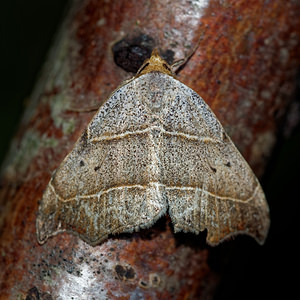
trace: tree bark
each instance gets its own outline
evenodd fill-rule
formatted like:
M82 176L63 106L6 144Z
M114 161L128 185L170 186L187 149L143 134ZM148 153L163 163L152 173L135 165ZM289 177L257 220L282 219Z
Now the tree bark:
M178 74L178 79L201 95L215 113L241 152L258 176L262 175L276 140L276 132L286 112L294 91L297 69L300 63L298 55L300 36L299 1L275 1L265 2L244 0L232 1L127 1L73 0L69 13L61 27L33 93L2 170L1 189L0 247L1 253L0 295L4 299L34 299L38 297L42 299L122 299L212 299L221 274L208 261L214 250L204 244L205 232L198 236L191 234L174 234L168 216L164 217L152 228L131 234L123 234L111 237L100 245L92 247L73 235L63 233L52 238L42 246L37 243L35 224L38 204L52 173L69 152L95 112L94 108L99 107L122 81L131 77L155 46L169 63L184 58L199 44L195 52Z

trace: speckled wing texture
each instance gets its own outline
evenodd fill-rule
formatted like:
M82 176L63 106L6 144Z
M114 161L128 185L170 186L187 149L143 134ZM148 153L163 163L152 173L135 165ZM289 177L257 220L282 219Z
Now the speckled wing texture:
M37 219L37 236L40 243L61 231L67 231L77 234L91 245L96 245L112 234L136 231L150 226L167 212L171 217L175 232L180 231L198 233L207 229L207 244L214 245L231 236L241 233L251 235L260 243L264 243L269 227L269 210L262 188L248 165L234 145L211 110L198 94L171 76L158 72L152 72L135 78L115 91L112 95L98 111L73 149L60 165L50 181L42 198Z

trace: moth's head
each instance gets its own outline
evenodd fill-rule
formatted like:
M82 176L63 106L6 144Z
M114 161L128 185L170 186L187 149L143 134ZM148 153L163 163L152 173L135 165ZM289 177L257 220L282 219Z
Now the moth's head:
M136 75L136 77L152 72L159 72L164 73L170 76L175 76L171 66L163 59L161 57L159 54L157 49L154 49L151 54L151 57L145 61L138 71Z

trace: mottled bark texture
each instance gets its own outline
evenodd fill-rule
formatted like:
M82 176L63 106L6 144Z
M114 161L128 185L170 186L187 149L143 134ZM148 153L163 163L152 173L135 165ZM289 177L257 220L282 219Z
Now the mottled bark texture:
M179 72L178 79L201 95L215 113L241 152L257 174L261 176L276 139L276 131L281 118L285 113L293 92L295 76L299 61L298 55L300 35L299 2L295 1L168 1L118 1L74 0L68 16L63 24L34 91L2 171L1 190L1 255L0 292L1 298L54 299L60 297L64 299L167 299L209 299L213 297L219 276L207 262L212 249L203 244L205 233L198 236L191 234L174 234L168 216L162 219L150 229L131 234L124 234L112 237L99 246L91 247L77 237L65 233L50 239L42 246L37 243L35 221L39 201L52 173L70 150L94 114L93 109L99 106L122 81L131 77L145 58L149 57L152 48L157 47L164 58L169 62L186 57L200 40L199 46L194 54Z

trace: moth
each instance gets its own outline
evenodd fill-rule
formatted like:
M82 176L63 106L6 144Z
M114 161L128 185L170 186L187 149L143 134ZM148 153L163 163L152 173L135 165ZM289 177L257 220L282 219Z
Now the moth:
M166 213L170 216L176 233L180 231L198 233L207 229L207 244L216 245L231 236L239 234L247 234L255 238L259 244L263 244L267 235L269 226L269 209L262 189L257 179L247 163L237 149L210 108L197 93L176 79L171 66L159 56L158 52L154 50L135 76L114 91L105 103L101 106L76 143L74 147L54 173L43 195L39 208L36 224L38 243L43 244L50 237L64 231L74 233L91 245L97 245L113 234L137 231L151 226Z

